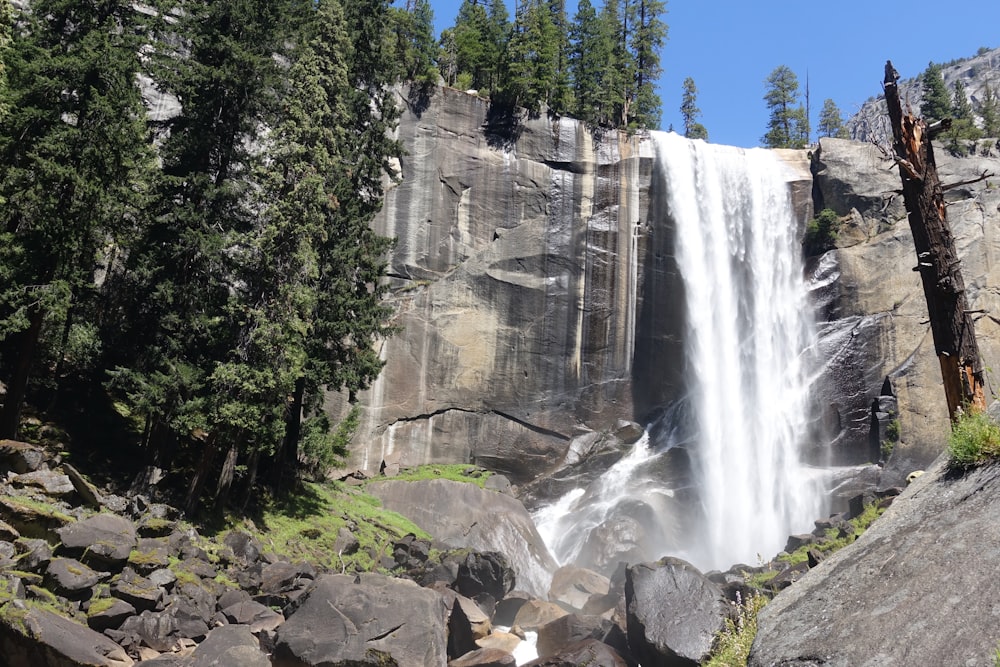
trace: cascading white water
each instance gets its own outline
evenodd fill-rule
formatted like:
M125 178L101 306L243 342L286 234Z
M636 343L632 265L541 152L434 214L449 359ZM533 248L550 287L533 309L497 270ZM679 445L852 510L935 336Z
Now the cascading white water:
M676 225L676 257L683 279L687 304L686 356L691 378L689 390L697 442L692 449L695 478L705 517L693 552L707 567L722 568L763 555L766 559L780 549L791 532L809 527L822 510L822 492L817 475L802 465L799 449L807 428L808 354L815 335L801 264L796 221L786 181L780 176L785 168L771 152L760 149L744 150L689 141L671 133L655 136L658 160L668 183L670 216Z
M662 217L675 227L675 259L681 274L686 305L685 348L685 395L682 409L671 410L665 418L684 421L659 448L661 457L672 447L686 448L690 463L686 503L670 503L668 511L685 516L667 516L658 506L654 513L664 526L645 526L645 543L637 547L647 559L677 554L703 569L725 569L736 563L753 563L780 550L789 534L808 530L824 508L823 476L804 464L799 450L807 430L810 354L814 331L796 236L797 225L782 164L769 150L746 150L690 141L674 134L653 133L658 173L663 174L667 210ZM600 490L600 479L588 491L563 500L567 511L549 515L541 532L559 561L571 562L593 528L593 507L622 504ZM648 494L651 473L661 475L668 465L632 465L633 478L604 485L622 496L622 489L641 489ZM599 516L612 517L615 510L602 509ZM676 432L686 434L677 442Z

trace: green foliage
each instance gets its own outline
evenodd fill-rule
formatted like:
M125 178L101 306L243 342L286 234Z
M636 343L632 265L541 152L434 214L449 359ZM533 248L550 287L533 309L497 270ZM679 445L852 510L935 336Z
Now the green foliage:
M985 412L965 412L953 424L948 443L949 465L952 469L967 469L993 461L1000 457L1000 426Z
M475 484L482 489L491 473L480 468L464 464L429 464L411 468L407 468L402 470L391 479L403 481L416 481L442 479Z
M799 85L796 75L786 66L782 65L772 71L765 82L767 87L764 99L770 112L767 132L761 140L767 148L804 148L808 140L808 120L805 114L805 109L799 103Z
M559 72L559 33L548 4L543 0L528 0L519 6L509 45L505 93L512 103L536 112L542 103L548 104Z
M687 76L683 83L683 88L682 103L680 109L683 121L684 129L684 136L690 139L699 139L708 140L708 134L706 128L696 120L701 116L701 111L697 106L697 90L693 78Z
M808 550L813 549L822 553L832 553L839 550L855 541L859 535L865 531L885 511L876 503L872 503L865 506L861 514L848 522L852 529L842 536L838 529L828 529L823 539L809 545L804 545L789 554L782 554L777 558L782 562L794 565L808 560Z
M983 136L993 138L1000 137L1000 100L997 96L992 87L988 83L983 87L982 98L978 107L978 112L982 121L982 132Z
M828 98L824 101L820 116L818 129L820 137L829 137L846 139L848 136L847 130L844 124L841 112L834 101Z
M887 460L891 455L900 438L900 420L897 418L889 422L886 428L886 438L881 443L880 448L880 452L883 460Z
M943 80L942 66L931 62L921 76L921 81L923 88L920 112L924 120L929 123L941 120L950 116L952 104Z
M360 491L338 483L315 484L306 482L298 491L265 503L259 519L254 522L243 522L232 527L245 531L257 538L267 549L291 559L304 559L335 571L362 572L375 570L381 555L387 555L392 541L411 533L423 539L431 538L414 524L398 514L382 509L377 499ZM360 549L354 554L339 553L334 548L340 529L347 526L360 543Z
M821 254L835 247L841 224L841 218L831 209L827 208L821 211L818 215L807 222L803 244L803 248L808 256Z
M708 661L702 664L706 667L746 667L751 647L757 632L757 615L767 603L767 598L762 595L755 595L738 605L736 619L726 618L726 628L716 638L712 653Z
M961 80L956 80L953 94L951 112L952 124L945 136L948 140L948 148L952 153L957 155L963 153L963 143L976 140L981 137L981 133L974 121L972 106L967 96L964 85ZM974 149L974 145L969 147L969 151Z
M390 9L396 41L396 55L401 71L402 78L427 85L437 83L437 70L435 64L437 48L433 32L433 11L428 0L411 0L406 8L392 7Z
M632 77L627 87L625 116L622 125L632 128L658 129L660 120L660 99L655 92L656 83L662 72L660 52L667 37L667 26L662 19L666 4L663 0L623 0L623 14L628 31L625 36L631 54L629 71Z

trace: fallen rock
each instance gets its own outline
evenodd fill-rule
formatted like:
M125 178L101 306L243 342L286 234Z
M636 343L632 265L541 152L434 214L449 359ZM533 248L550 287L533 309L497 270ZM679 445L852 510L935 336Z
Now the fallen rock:
M17 607L12 601L0 609L0 655L4 659L6 667L131 667L134 663L123 648L105 636L87 627L42 609Z
M517 587L542 598L547 592L550 574L558 567L537 531L533 521L521 502L507 495L482 489L474 484L441 479L421 481L380 481L369 483L366 490L381 500L385 508L404 515L445 545L452 548L467 548L481 552L498 552L505 555L515 574ZM497 600L503 596L493 594Z
M235 625L218 627L212 630L205 639L183 663L184 667L271 667L271 662L266 653L262 651L259 642L250 629L244 626Z
M9 470L18 474L22 474L38 470L42 465L45 459L44 451L37 446L22 442L5 439L0 441L0 470Z
M565 605L577 610L583 610L589 600L594 596L606 596L610 590L610 579L591 570L573 566L562 566L554 573L549 592L549 600Z
M556 655L541 658L525 663L525 667L578 667L582 665L589 667L630 667L628 662L611 647L599 641L592 639L586 639L566 647ZM654 667L667 663L644 663Z
M466 597L472 598L484 593L496 600L502 599L506 594L512 590L515 582L515 575L504 554L497 552L472 552L460 563L454 584L454 588Z
M715 636L724 629L729 609L721 590L692 565L681 559L666 557L656 562L638 564L628 567L626 572L625 593L627 609L627 631L629 644L636 659L643 665L670 667L695 667L709 657Z
M517 626L526 631L536 631L543 626L569 613L557 604L534 599L526 602L518 611L514 619L513 626Z
M56 558L51 560L46 570L45 579L46 586L55 593L73 599L89 597L91 589L99 582L108 575L94 570L75 559L63 558Z
M225 608L221 612L230 623L249 626L252 633L256 633L267 630L273 630L280 626L285 620L283 615L257 602L251 600L237 603Z
M509 652L496 648L480 648L448 662L448 667L516 667L517 663L515 657Z
M111 513L100 513L69 525L59 530L58 534L66 552L90 563L99 563L111 567L123 565L128 559L131 552L137 545L137 538L135 524L126 518Z
M136 615L137 611L134 606L123 600L115 598L101 598L90 602L87 613L87 623L90 628L98 632L102 632L110 628L119 628L127 618Z
M594 639L613 647L619 652L626 653L628 649L626 636L619 627L609 620L598 616L587 616L571 614L554 620L539 628L536 643L538 656L543 658L558 655L568 647L585 639Z
M361 574L357 578L344 575L325 575L320 577L306 600L278 630L273 655L273 667L302 667L306 665L386 665L442 665L446 663L446 605L438 593L421 588L412 582L373 574Z
M75 488L71 482L69 476L44 468L14 476L10 482L16 487L35 487L44 491L46 495L59 497L68 495L75 492Z
M111 589L112 595L129 603L141 611L155 609L165 591L148 579L139 575L129 568L125 568L119 577L112 584Z
M102 497L99 491L93 485L88 482L78 470L68 463L62 462L61 467L80 497L85 504L99 510L102 506Z
M71 516L51 505L28 500L14 496L0 496L0 519L6 522L22 537L43 539L53 545L60 541L59 530L73 523L75 519Z

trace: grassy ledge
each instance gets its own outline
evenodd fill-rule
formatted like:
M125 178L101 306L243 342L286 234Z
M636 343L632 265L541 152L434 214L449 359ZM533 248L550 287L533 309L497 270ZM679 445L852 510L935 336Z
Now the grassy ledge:
M985 411L976 413L965 413L953 424L948 443L949 457L949 467L958 470L965 470L1000 458L1000 427Z

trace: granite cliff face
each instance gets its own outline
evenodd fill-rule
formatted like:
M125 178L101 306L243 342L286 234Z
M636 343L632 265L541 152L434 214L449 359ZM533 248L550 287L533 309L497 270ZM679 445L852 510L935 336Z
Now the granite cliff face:
M350 463L376 471L384 460L405 464L470 460L525 482L560 464L575 435L612 428L619 419L643 422L674 397L680 385L682 308L670 224L658 220L658 179L648 136L607 133L598 138L575 120L530 118L516 128L490 116L488 101L443 88L427 98L408 100L398 133L407 153L400 163L401 181L390 189L376 228L399 239L390 265L400 334L383 344L384 372L362 399L363 412ZM871 405L888 376L900 403L902 438L889 467L901 475L934 459L948 423L918 275L912 271L913 252L896 174L881 154L869 144L824 139L815 151L782 151L802 224L820 207L831 207L846 220L835 250L809 262L825 364L817 387L815 440L834 442L832 463L861 463L873 458L869 444ZM1000 353L992 305L998 296L994 264L1000 193L988 180L949 191L949 214L962 254L971 304L982 312L977 323L987 367ZM943 181L967 180L987 169L1000 174L1000 161L991 157L952 159L940 154Z

